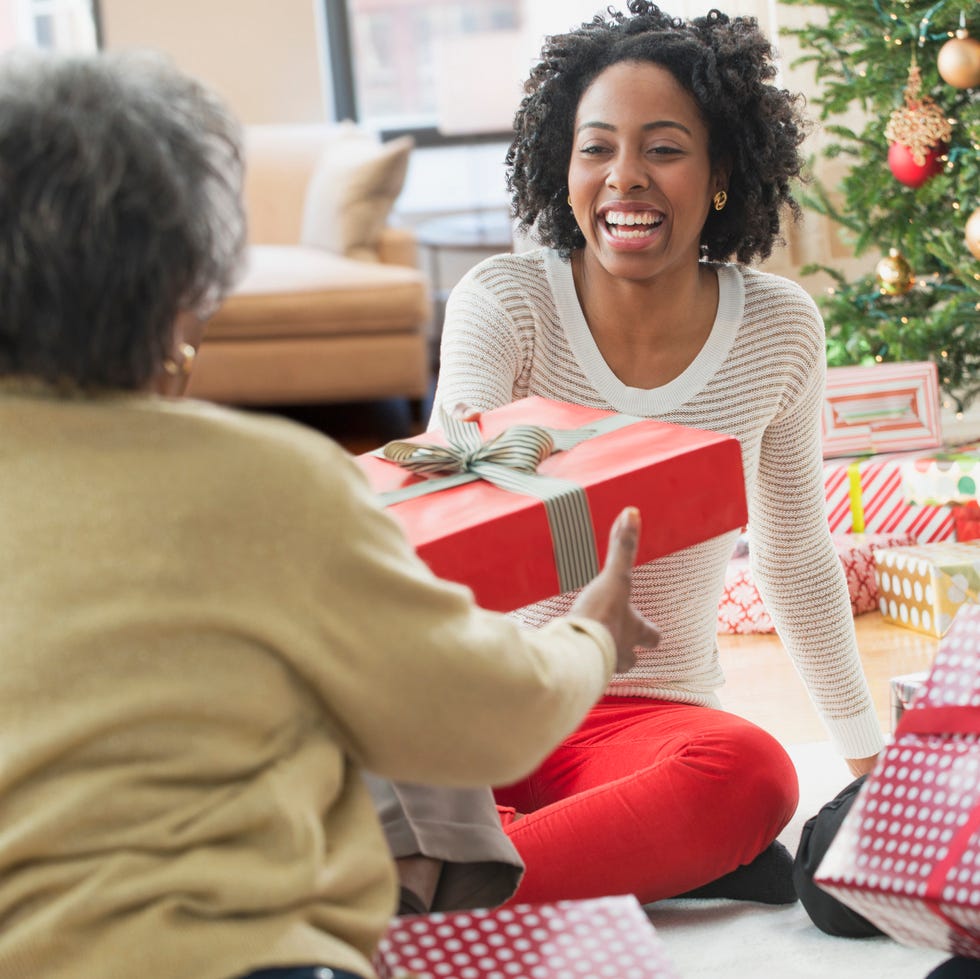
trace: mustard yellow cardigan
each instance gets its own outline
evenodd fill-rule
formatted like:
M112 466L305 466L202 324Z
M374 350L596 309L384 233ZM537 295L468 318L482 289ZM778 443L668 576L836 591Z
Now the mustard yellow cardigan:
M473 605L468 590L436 580L415 556L392 519L378 508L352 460L328 438L284 420L152 396L57 397L45 388L7 382L0 385L0 972L5 979L226 979L274 965L321 964L372 976L368 958L394 906L394 873L359 771L364 768L399 779L464 786L510 782L534 766L579 720L611 676L615 652L607 630L588 620L560 620L535 633Z

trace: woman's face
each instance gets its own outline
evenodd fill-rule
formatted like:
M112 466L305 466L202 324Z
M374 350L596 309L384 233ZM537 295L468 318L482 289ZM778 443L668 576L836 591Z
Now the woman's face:
M665 68L647 62L622 62L603 70L585 91L577 108L568 178L572 210L586 241L586 253L613 276L642 280L688 266L695 268L700 256L700 235L715 193L725 186L724 174L711 168L708 151L709 133L693 98Z

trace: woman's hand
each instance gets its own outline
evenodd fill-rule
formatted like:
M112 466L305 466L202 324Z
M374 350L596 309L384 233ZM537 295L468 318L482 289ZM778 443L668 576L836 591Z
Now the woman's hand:
M640 515L636 508L628 507L619 514L610 532L609 545L605 564L602 570L579 594L568 613L598 621L610 631L616 645L616 672L623 673L635 664L635 646L654 648L662 636L656 627L637 612L630 602L631 582L631 571L635 563L640 527Z
M852 774L857 777L871 772L875 766L879 756L875 755L857 759L846 759L846 762Z

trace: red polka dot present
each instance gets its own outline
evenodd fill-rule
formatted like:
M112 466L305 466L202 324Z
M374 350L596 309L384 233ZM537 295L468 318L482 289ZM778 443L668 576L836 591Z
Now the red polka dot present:
M816 873L815 881L824 889L904 944L942 949L957 954L980 959L980 604L963 605L942 641L923 687L902 715L895 736L862 789Z
M374 965L381 979L608 979L679 979L659 937L634 896L618 896L592 900L559 902L545 905L516 905L510 908L408 916L393 919L379 946Z

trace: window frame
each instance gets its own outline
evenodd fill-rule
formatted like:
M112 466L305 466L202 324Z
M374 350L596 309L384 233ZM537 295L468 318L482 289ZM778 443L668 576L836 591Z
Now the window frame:
M349 0L323 0L323 23L326 34L326 49L329 60L328 72L335 120L340 121L347 119L360 122L357 102L353 47L350 20ZM445 135L435 126L384 127L378 134L384 142L405 135L413 137L416 146L421 148L487 144L513 141L513 130L480 132L468 134Z

